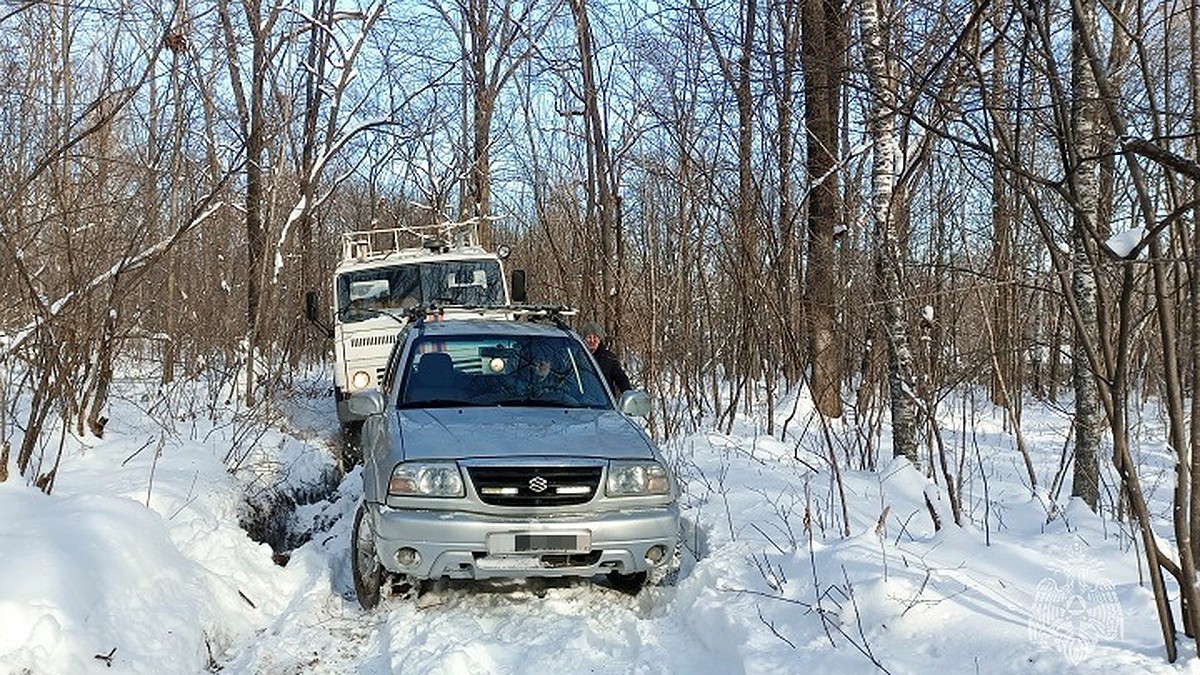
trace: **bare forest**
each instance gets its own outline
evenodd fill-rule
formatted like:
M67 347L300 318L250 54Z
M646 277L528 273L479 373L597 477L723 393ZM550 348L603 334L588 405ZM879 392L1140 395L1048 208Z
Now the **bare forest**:
M51 492L63 433L101 436L115 372L157 378L164 391L194 390L193 412L233 402L252 414L327 354L328 342L303 318L306 289L328 295L341 232L482 218L487 242L512 246L509 267L528 271L530 302L568 305L602 323L635 382L654 398L653 432L662 439L706 425L725 428L739 411L774 405L788 391L807 390L822 415L786 422L822 438L833 464L860 470L906 455L952 495L969 465L964 448L947 447L936 420L951 393L981 392L1002 411L1021 451L1021 401L1051 401L1073 410L1075 429L1058 475L1036 475L1026 457L1030 489L1064 490L1139 527L1169 659L1177 658L1177 635L1200 632L1195 560L1200 551L1200 411L1193 396L1200 376L1200 9L1190 0L897 1L755 0L633 3L574 0L338 1L191 0L168 3L104 0L83 4L4 0L0 10L0 367L0 466ZM1129 445L1132 412L1146 401L1159 401L1177 459L1170 543L1155 536ZM1102 485L1098 466L1114 464L1121 485Z

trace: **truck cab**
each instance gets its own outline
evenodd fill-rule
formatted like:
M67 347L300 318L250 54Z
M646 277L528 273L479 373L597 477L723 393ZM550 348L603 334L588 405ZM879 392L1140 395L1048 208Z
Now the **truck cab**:
M352 394L379 389L388 356L397 338L417 310L437 309L440 316L465 318L512 319L511 304L524 301L524 274L514 271L511 283L505 274L503 259L507 256L506 246L492 252L480 245L475 222L357 231L343 234L340 258L333 275L332 322L326 329L333 339L334 388L338 417L343 426L355 426L362 419L350 411L346 402ZM310 292L307 307L308 318L316 323L315 295Z

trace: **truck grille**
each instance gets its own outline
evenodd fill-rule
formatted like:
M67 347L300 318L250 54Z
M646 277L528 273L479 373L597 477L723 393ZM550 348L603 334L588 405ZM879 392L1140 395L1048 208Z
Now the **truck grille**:
M467 468L479 499L489 505L526 507L535 506L567 506L587 503L594 497L598 489L602 470L601 466L519 466L511 467L476 466Z
M349 345L353 348L360 348L394 344L399 334L395 335L378 335L352 338Z

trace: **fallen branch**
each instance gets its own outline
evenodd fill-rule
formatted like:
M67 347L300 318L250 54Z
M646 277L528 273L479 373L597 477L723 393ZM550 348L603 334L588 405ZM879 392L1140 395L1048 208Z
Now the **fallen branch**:
M111 668L113 664L113 661L116 650L116 646L107 654L98 654L94 655L95 659L103 661L107 667Z

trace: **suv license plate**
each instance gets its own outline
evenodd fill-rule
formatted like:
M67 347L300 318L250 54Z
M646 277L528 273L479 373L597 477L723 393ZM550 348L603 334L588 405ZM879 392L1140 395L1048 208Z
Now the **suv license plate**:
M488 538L488 553L493 554L520 553L585 553L591 551L590 532L512 532L491 534Z

